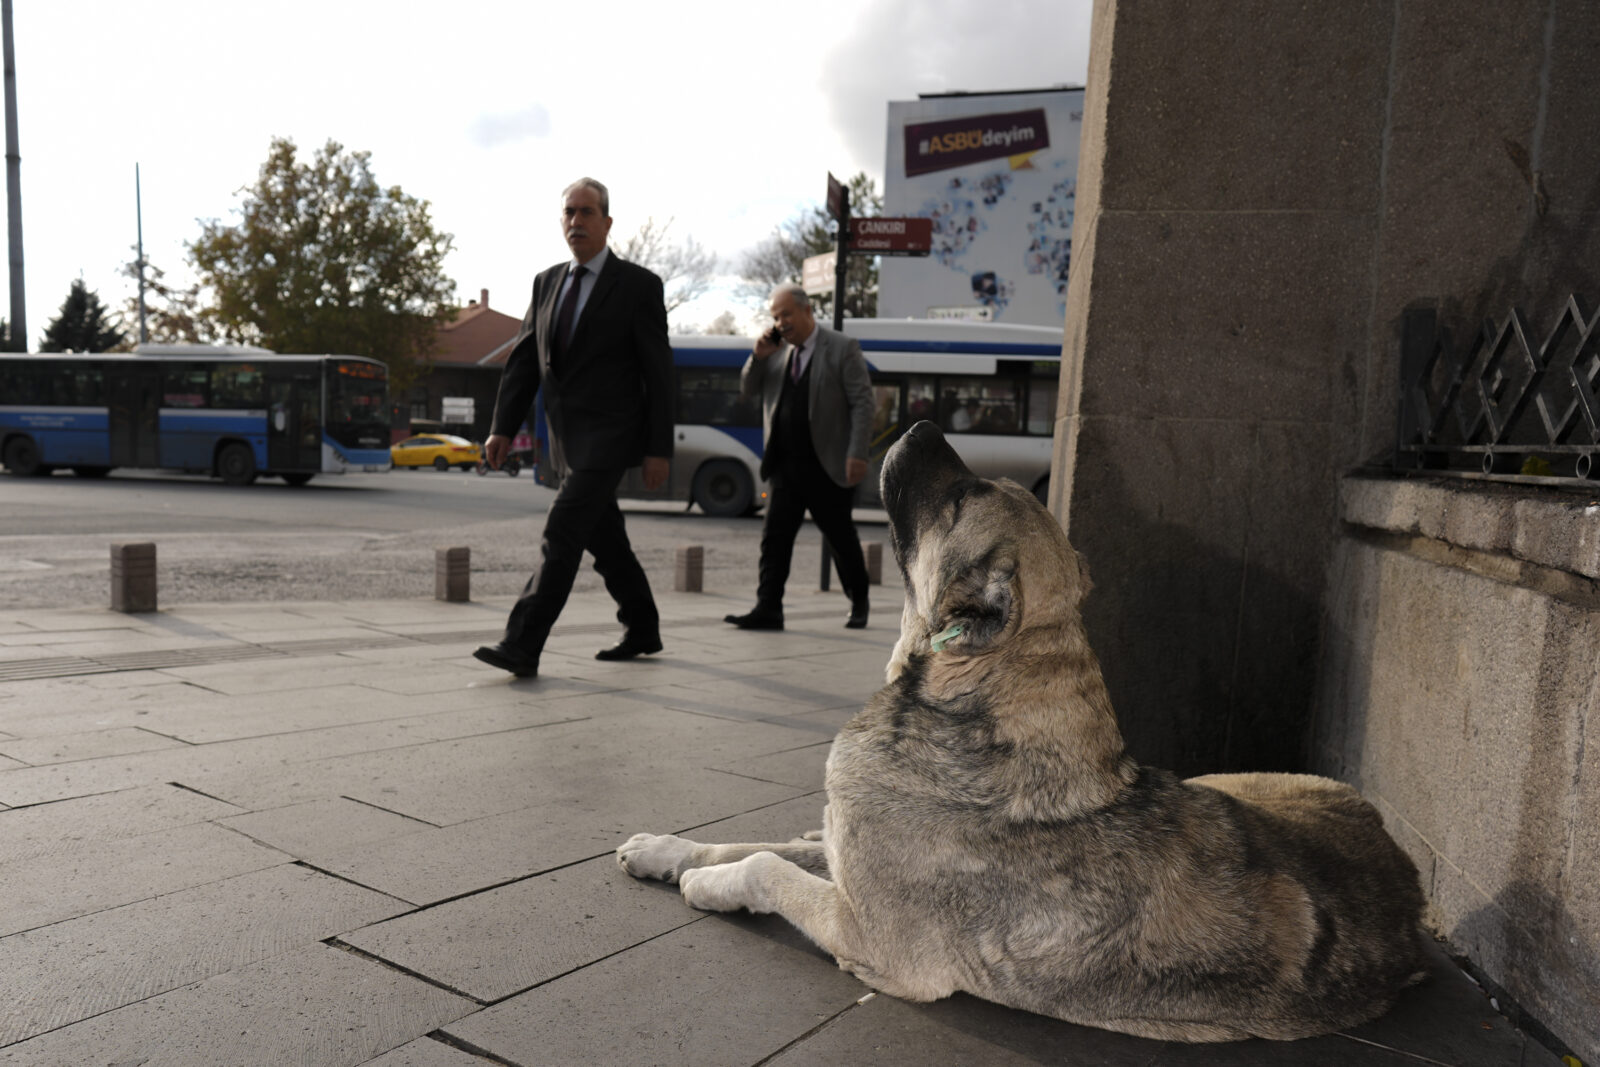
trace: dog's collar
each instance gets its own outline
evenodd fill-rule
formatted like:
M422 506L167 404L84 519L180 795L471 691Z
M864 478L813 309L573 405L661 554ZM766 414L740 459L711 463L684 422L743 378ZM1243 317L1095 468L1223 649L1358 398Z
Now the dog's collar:
M947 643L964 633L964 625L956 624L949 627L940 633L932 636L930 640L933 651L941 653Z

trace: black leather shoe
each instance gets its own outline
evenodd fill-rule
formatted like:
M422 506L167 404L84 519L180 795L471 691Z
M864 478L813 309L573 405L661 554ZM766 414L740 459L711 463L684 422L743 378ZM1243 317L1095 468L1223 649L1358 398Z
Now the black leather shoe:
M519 649L501 642L493 645L479 647L473 654L475 658L492 666L509 672L518 677L532 677L537 675L538 657L530 655Z
M867 624L870 607L870 601L867 595L852 599L852 607L845 626L851 629L864 629Z
M615 661L628 660L636 657L661 651L663 647L658 634L647 638L636 637L632 634L625 634L622 640L614 646L600 650L595 655L595 659L605 661Z
M781 631L784 627L782 611L759 607L744 615L725 615L725 621L741 629L752 630L770 630Z

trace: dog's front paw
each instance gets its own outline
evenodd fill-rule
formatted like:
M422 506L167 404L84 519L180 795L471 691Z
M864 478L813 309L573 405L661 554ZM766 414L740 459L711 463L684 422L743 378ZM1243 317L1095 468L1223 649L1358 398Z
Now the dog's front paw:
M767 901L766 884L771 875L771 865L786 863L772 852L758 852L737 862L697 868L684 872L681 881L681 892L686 903L699 910L725 912L746 909L755 913L764 913L772 910Z
M653 878L672 883L678 882L692 859L697 843L671 835L655 835L639 832L616 850L619 865L630 875L637 878Z

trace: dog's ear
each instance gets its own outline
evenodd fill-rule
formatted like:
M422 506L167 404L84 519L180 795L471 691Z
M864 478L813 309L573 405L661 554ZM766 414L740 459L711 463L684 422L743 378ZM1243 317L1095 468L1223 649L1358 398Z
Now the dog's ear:
M1004 556L992 554L951 574L940 597L936 619L944 628L930 636L934 651L950 650L966 653L978 652L991 646L1005 631L1017 605L1015 588L1016 560L1008 554Z

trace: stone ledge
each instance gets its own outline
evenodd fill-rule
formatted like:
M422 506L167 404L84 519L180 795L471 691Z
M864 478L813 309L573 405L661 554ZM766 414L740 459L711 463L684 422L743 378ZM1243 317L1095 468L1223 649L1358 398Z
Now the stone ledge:
M1340 516L1348 524L1399 534L1420 535L1468 550L1500 554L1590 579L1600 579L1600 496L1591 499L1556 491L1483 482L1351 474L1341 479Z

